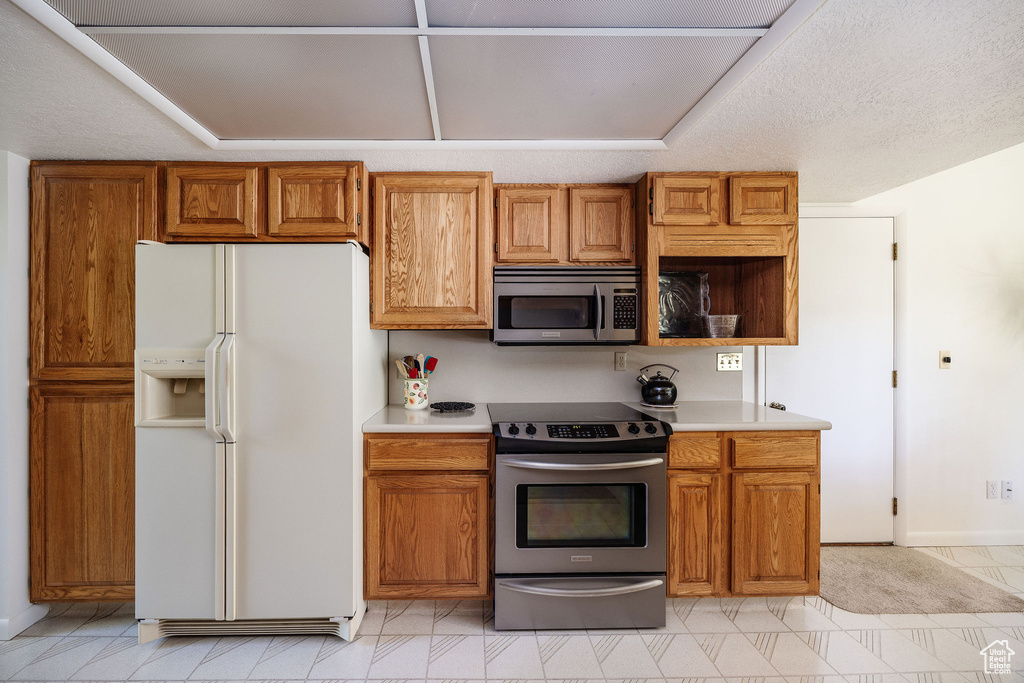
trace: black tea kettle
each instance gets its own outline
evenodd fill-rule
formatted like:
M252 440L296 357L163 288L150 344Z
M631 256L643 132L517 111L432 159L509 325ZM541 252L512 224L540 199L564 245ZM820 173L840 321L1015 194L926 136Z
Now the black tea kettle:
M674 404L677 396L677 389L671 380L679 370L675 368L664 364L652 364L642 368L637 380L642 386L641 391L642 405L653 406L670 406ZM663 376L660 369L653 378L646 376L645 371L652 367L658 366L670 369L674 372L668 377Z

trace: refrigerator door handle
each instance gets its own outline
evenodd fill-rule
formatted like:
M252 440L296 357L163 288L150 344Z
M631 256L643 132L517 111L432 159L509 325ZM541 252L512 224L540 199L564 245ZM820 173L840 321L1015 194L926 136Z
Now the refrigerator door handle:
M204 378L206 391L205 398L205 423L206 431L217 441L225 441L224 437L219 428L220 421L219 410L218 371L219 349L225 338L224 333L218 333L207 347L205 353L205 365Z
M217 387L218 416L217 425L221 434L226 442L235 442L234 433L233 378L235 333L224 334L224 342L216 351Z

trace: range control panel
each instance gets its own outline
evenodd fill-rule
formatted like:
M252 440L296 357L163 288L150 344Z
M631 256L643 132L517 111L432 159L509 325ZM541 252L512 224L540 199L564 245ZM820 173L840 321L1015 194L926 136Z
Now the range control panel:
M497 423L497 436L517 440L531 440L553 442L578 441L634 441L639 439L664 438L669 434L660 421L639 421L635 422L591 423L549 423L541 422Z

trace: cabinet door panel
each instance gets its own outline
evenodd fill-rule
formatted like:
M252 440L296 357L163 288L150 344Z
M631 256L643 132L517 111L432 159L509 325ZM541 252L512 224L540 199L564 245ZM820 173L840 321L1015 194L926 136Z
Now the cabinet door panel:
M375 177L375 205L373 267L372 326L378 328L491 328L492 298L493 232L491 226L492 189L489 173L446 174L380 174Z
M435 597L442 598L484 598L490 594L489 559L489 511L487 475L383 475L367 477L366 482L365 547L366 599Z
M720 219L721 193L721 178L714 176L671 176L655 175L653 179L653 224L658 225L717 225Z
M134 594L134 397L132 386L67 385L34 387L30 391L31 600L36 601L85 600L133 600Z
M570 201L570 260L577 262L628 262L632 261L634 234L632 200L634 191L632 187L603 187L597 188L573 187L569 189Z
M723 533L722 474L670 473L668 479L668 531L669 535L668 582L668 594L676 596L720 595L725 587L725 547Z
M788 595L817 594L820 539L818 475L811 472L771 473L733 473L733 538L732 589L735 594L758 595Z
M165 241L187 241L191 238L211 240L253 238L257 237L261 200L258 179L258 167L226 165L206 166L183 166L169 165L166 170L166 218L163 233Z
M156 239L156 166L57 165L41 164L32 167L31 307L31 380L131 380L133 376L134 330L134 243L140 239Z
M743 175L730 177L730 223L738 225L767 224L791 224L797 222L797 186L795 173L787 174L759 174L748 176Z
M567 228L565 222L564 189L542 188L503 188L497 190L498 210L497 232L498 236L498 262L557 262L562 258L563 242Z
M356 181L360 173L360 164L320 166L314 163L294 166L271 166L268 171L269 200L268 209L268 234L272 237L319 237L358 238L360 225L357 225L357 196Z

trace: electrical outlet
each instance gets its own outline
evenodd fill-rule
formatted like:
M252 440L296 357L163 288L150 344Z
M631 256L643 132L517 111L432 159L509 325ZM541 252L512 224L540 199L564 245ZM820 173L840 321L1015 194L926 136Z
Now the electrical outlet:
M1008 480L1001 480L1001 498L1006 499L1012 499L1013 495L1013 488L1012 481Z
M717 353L717 371L742 371L742 353Z
M941 369L949 369L951 366L951 352L948 350L940 350L939 367Z
M614 357L614 367L615 371L625 371L627 368L627 356L626 352L615 352Z
M995 499L999 498L999 481L995 480L987 480L987 499Z

